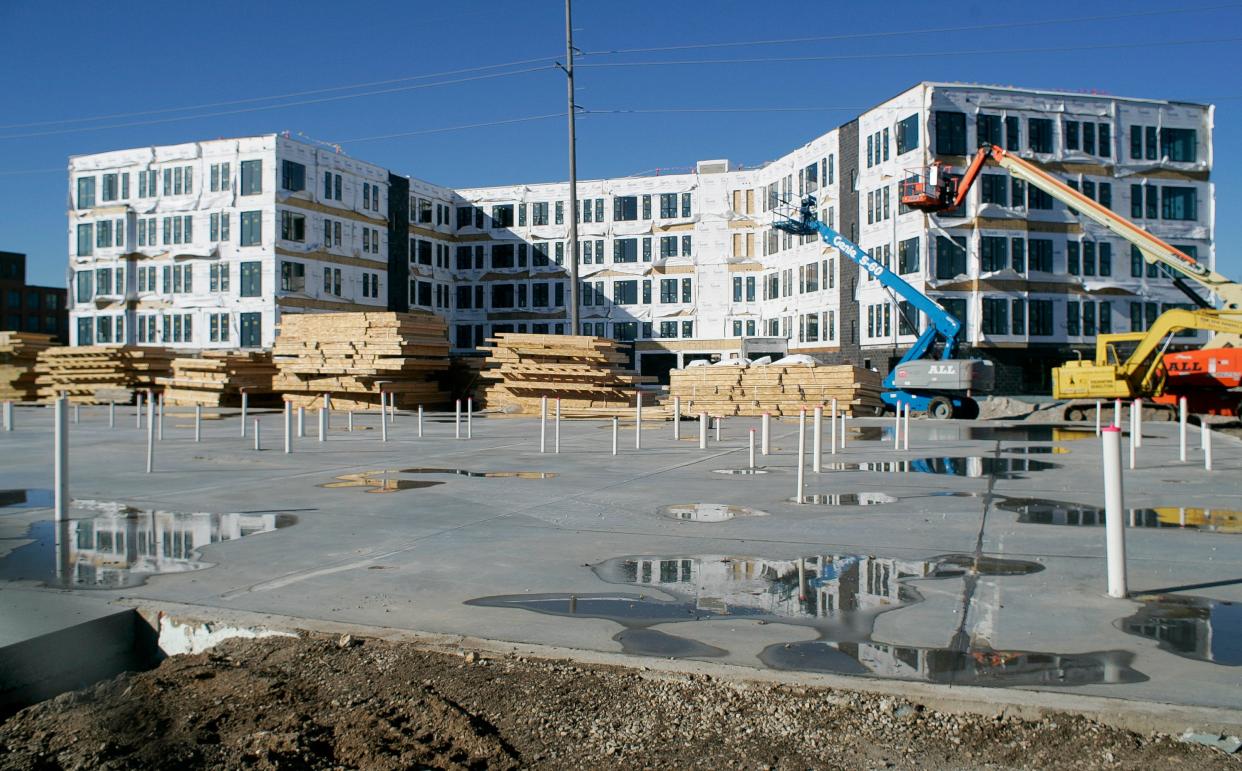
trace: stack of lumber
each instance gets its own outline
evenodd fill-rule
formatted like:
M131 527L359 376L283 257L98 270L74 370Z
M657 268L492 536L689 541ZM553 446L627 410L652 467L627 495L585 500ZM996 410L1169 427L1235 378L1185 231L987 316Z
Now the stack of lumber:
M540 414L541 397L561 398L562 417L607 416L613 414L631 415L637 392L636 385L653 379L623 370L628 359L613 340L596 337L513 333L503 333L488 340L487 357L480 377L485 383L482 393L483 401L488 408L511 414Z
M829 403L835 398L838 402L838 409L851 414L869 414L880 405L881 378L878 372L848 365L815 366L811 365L703 366L671 371L669 397L680 397L682 415L705 413L714 416L757 416L766 412L775 415L797 415L800 409Z
M127 403L133 400L134 391L156 387L157 378L169 375L171 362L175 355L172 351L161 347L117 346L74 346L49 348L39 352L36 368L39 399L51 400L63 392L71 401L88 404L97 404L109 402Z
M0 335L0 400L9 401L34 401L37 396L36 374L34 368L39 352L57 345L52 335L4 331Z
M232 406L241 406L241 388L250 393L249 404L256 405L256 395L261 402L264 395L271 396L273 377L277 371L269 352L204 352L201 357L180 357L173 360L171 376L158 378L159 384L163 386L166 403L171 405Z
M330 394L333 409L378 409L381 389L394 395L397 409L446 404L448 397L437 381L449 365L447 327L444 318L429 314L384 312L283 314L273 352L273 362L277 370L271 387L294 406L315 407L323 394Z

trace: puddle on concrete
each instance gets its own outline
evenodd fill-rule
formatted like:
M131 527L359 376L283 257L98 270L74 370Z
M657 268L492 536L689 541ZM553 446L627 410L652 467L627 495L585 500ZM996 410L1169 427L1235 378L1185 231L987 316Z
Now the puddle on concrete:
M729 475L757 475L769 473L769 470L761 468L737 468L733 469L714 469L713 473Z
M1135 614L1121 620L1120 625L1124 632L1158 641L1160 648L1183 657L1229 666L1242 665L1242 604L1189 595L1148 595L1135 597L1144 604Z
M191 513L144 510L113 503L74 501L70 519L59 524L47 520L34 523L26 537L33 541L0 558L0 580L34 580L52 586L74 589L114 589L141 586L151 575L186 572L213 567L200 559L199 550L206 545L268 532L296 524L297 518L291 514Z
M1070 655L1022 651L996 651L985 645L971 646L964 650L941 648L930 649L867 643L811 641L768 646L760 653L760 660L769 667L782 670L871 675L962 685L1012 687L1021 686L1072 686L1101 683L1124 683L1143 682L1149 678L1130 667L1135 655L1125 651L1104 651Z
M908 460L858 462L828 462L823 464L824 470L837 471L869 471L891 473L924 473L975 478L995 476L1000 479L1019 479L1022 472L1032 472L1060 468L1058 464L1028 459L986 456L924 458Z
M822 494L813 494L805 495L802 504L807 505L848 506L864 506L889 504L897 502L899 498L880 492L862 492L858 493ZM797 503L796 499L790 497L789 502Z
M1071 451L1067 448L1056 446L1032 445L1022 447L1002 446L1000 451L1003 453L1020 454L1028 455L1033 454L1053 454L1062 455L1067 454Z
M682 521L704 522L709 523L725 521L736 518L769 516L766 512L735 505L712 503L692 503L688 504L676 504L663 507L658 511L663 516Z
M744 620L809 627L818 631L818 641L768 645L759 657L768 667L997 686L1140 682L1148 678L1131 668L1132 654L1118 650L1067 655L1026 651L998 651L964 641L944 648L901 647L873 640L874 620L882 613L922 601L922 595L907 582L918 579L952 579L973 571L974 575L1024 575L1044 569L1040 563L965 555L945 555L924 560L908 560L844 554L781 560L732 556L635 556L607 560L592 569L605 582L656 591L672 600L641 593L575 595L571 594L510 595L480 598L466 605L522 609L556 616L606 619L624 627L614 638L626 652L645 655L718 656L717 648L705 653L688 653L701 643L651 628L662 624L696 621Z
M935 491L917 497L960 497L964 498L969 497L980 497L980 494L975 492L961 491Z
M50 508L54 506L54 498L51 490L43 489L9 489L0 491L0 514L7 513L9 509L16 510L35 508Z
M556 477L558 473L550 472L520 471L475 471L467 469L443 468L408 468L399 470L399 473L408 474L443 474L456 475L477 478L508 478L531 479L551 479Z
M360 487L367 488L364 492L381 494L413 489L422 489L444 484L444 482L420 480L407 480L389 476L390 472L378 470L343 475L336 477L337 481L323 484L319 487L331 489Z
M1152 507L1126 509L1126 526L1137 528L1192 529L1208 532L1231 534L1242 533L1242 510L1176 507ZM1105 523L1105 511L1100 507L1052 500L1021 498L1004 498L997 501L996 508L1018 514L1017 522L1027 524L1103 527Z
M1094 426L1087 428L1067 427L1046 425L990 426L946 424L936 422L920 421L912 423L912 436L917 441L961 441L965 440L1023 442L1051 442L1076 441L1095 437ZM891 425L853 428L853 437L862 441L893 441L893 429Z

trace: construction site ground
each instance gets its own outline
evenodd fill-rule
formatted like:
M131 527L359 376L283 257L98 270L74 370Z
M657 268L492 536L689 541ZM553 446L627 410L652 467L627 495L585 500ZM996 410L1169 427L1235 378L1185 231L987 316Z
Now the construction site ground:
M255 451L234 410L204 422L202 443L193 442L192 411L169 409L151 474L145 473L145 434L125 407L109 429L106 407L83 407L69 433L73 539L51 538L52 410L21 406L15 432L0 434L0 489L11 503L0 511L0 616L18 621L20 608L73 602L63 625L82 617L81 605L141 609L162 632L191 639L258 630L304 631L310 638L238 641L21 712L0 728L15 766L32 768L62 752L65 767L145 765L140 733L160 731L169 749L158 761L210 765L310 763L316 767L402 765L716 765L1079 766L1235 763L1234 756L1156 736L1185 730L1236 735L1242 730L1242 533L1242 442L1214 433L1212 471L1205 470L1195 428L1187 463L1179 462L1176 424L1148 423L1125 485L1130 599L1107 598L1103 527L1092 523L1103 500L1099 445L1092 427L914 420L909 450L894 449L891 419L851 419L847 446L832 456L825 436L823 472L806 471L808 503L795 503L797 421L773 423L770 453L748 474L748 432L759 420L732 418L700 450L697 423L645 422L637 450L633 420L622 421L618 456L608 421L565 421L540 454L539 419L473 420L472 438L455 438L452 414L428 414L419 439L413 415L399 414L382 443L377 415L335 416L326 442L317 441L314 419L285 455L280 412L261 413L263 450ZM169 558L142 560L141 519L148 512L275 515L279 522L182 556L165 542L154 551ZM134 508L135 540L107 561L80 539L116 516L112 502ZM74 582L133 565L106 590ZM381 744L395 754L381 762L366 754ZM110 727L138 719L131 737ZM0 643L20 644L23 633L9 630Z

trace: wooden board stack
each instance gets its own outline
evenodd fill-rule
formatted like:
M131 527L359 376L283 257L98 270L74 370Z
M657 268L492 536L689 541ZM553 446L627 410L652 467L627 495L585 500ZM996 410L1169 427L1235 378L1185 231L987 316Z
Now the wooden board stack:
M277 371L271 387L295 406L316 407L324 392L331 395L333 409L378 409L380 388L395 395L396 407L403 409L444 405L449 399L437 381L448 366L449 344L445 319L434 314L382 312L284 314L272 354Z
M9 331L1 331L0 336L0 400L10 401L34 401L37 397L37 383L34 368L40 351L59 345L52 335Z
M276 369L269 352L217 352L207 351L200 357L178 357L171 362L171 376L158 378L159 384L163 386L166 402L171 405L197 405L214 407L225 406L235 407L241 404L241 389L245 388L250 395L248 403L256 407L266 399L272 400L272 384Z
M607 416L613 414L630 414L636 398L636 384L653 380L624 370L627 359L613 340L595 337L535 334L503 333L488 340L487 357L481 377L485 384L481 393L486 407L510 414L539 414L542 396L561 397L562 417Z
M110 402L127 403L133 400L135 390L155 387L157 378L169 375L171 362L176 354L171 350L159 347L133 346L72 346L49 348L39 352L36 368L39 399L50 401L63 392L71 401L87 404L98 404Z
M701 366L672 371L669 394L680 398L682 415L693 415L705 412L713 416L759 416L766 412L775 416L797 415L800 409L829 404L834 397L838 402L838 409L855 415L870 414L880 405L881 379L878 372L848 365L813 366L803 365L779 366Z

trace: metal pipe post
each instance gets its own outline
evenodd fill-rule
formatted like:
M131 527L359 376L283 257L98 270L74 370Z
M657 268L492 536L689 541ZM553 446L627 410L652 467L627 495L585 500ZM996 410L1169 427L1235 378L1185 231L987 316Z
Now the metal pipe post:
M1186 396L1179 397L1179 460L1186 463L1187 457L1187 432L1188 404Z
M547 395L541 396L540 411L540 420L539 451L541 454L546 452L546 435L548 406Z
M822 405L816 405L813 411L812 448L812 469L814 473L821 473L822 449L822 425L823 409Z
M769 454L770 444L770 413L764 412L761 418L761 453L765 456Z
M681 409L680 396L674 396L673 403L674 407L673 408L674 413L673 418L673 432L675 440L680 440L680 427Z
M910 424L911 406L906 403L904 411L902 443L902 450L909 450L910 434Z
M1120 429L1121 423L1122 400L1118 397L1115 401L1114 405L1113 426L1116 428Z
M1106 554L1108 579L1108 596L1123 599L1127 594L1124 508L1120 448L1121 430L1117 427L1102 428L1103 468L1105 495Z
M417 438L423 438L424 409L423 405L419 404L417 408Z
M69 463L68 448L69 436L66 410L67 398L62 396L56 399L54 411L54 518L57 523L66 522L68 518L69 496Z
M847 413L842 415L841 424L841 449L845 450L847 443L847 435L848 431L847 426L847 421L853 417Z
M241 436L244 438L247 432L248 394L245 389L241 389L240 395L241 399L240 425Z
M749 469L755 470L755 428L750 428L748 434Z
M327 437L327 428L326 409L321 406L318 410L318 435L317 440L320 442L325 442Z
M261 435L260 418L253 418L254 450L259 451L261 450Z
M799 431L798 446L797 469L796 479L797 483L797 489L795 498L795 502L800 504L804 502L804 485L805 467L804 458L806 446L806 410L801 408L799 416Z
M143 399L143 395L142 392L138 392L136 396L136 428L141 429L142 425Z
M14 431L14 423L13 404L11 400L6 400L3 405L3 417L4 431L9 432Z
M699 449L706 449L707 445L708 415L705 413L699 413Z
M461 439L461 400L457 399L455 402L455 439Z
M154 453L154 425L155 421L154 408L154 399L148 396L146 407L147 407L147 446L146 473L153 473Z
M611 445L612 455L616 456L618 452L619 419L615 415L612 419L612 441Z
M385 443L388 441L388 423L385 416L385 412L383 407L381 407L380 417L381 441Z
M72 404L73 410L73 422L75 425L80 423L80 405L76 403Z
M467 402L466 422L467 430L467 439L472 439L472 425L473 405L473 401L472 397L468 397Z
M895 450L899 450L901 443L901 424L902 404L899 400L896 405L893 437Z
M1095 405L1095 432L1098 437L1101 433L1101 424L1102 402L1101 400L1096 400Z
M157 441L163 441L164 411L164 397L163 393L160 393L157 398Z
M1141 448L1142 446L1142 399L1135 399L1132 404L1133 428L1135 446Z
M350 409L347 413L347 432L352 433L354 429L354 410Z
M721 440L722 428L723 416L717 416L715 419L715 442L719 443Z
M555 405L554 428L554 452L559 455L560 449L560 433L561 411L561 399L557 396Z
M1212 447L1211 432L1205 420L1201 425L1204 459L1204 466L1205 470L1212 471Z
M1132 407L1130 414L1129 449L1129 469L1133 471L1136 467L1136 433L1135 429L1136 423L1135 413Z
M115 428L115 401L109 401L109 428Z
M831 412L829 428L830 438L830 453L834 455L837 453L837 432L838 410L838 403L836 398L831 399Z
M201 442L201 427L202 409L201 405L195 405L194 428L194 441L197 443Z
M636 414L635 439L635 449L640 451L641 447L642 413L642 393L637 391L636 396L635 416Z
M297 406L297 421L296 434L298 438L304 438L305 434L305 411L303 406Z
M292 451L292 405L287 400L284 404L283 418L284 416L284 453L289 455Z

